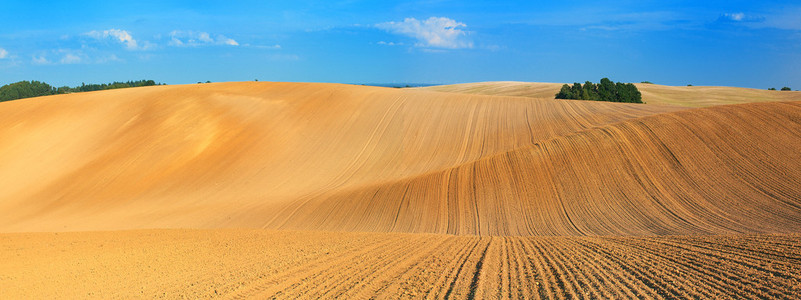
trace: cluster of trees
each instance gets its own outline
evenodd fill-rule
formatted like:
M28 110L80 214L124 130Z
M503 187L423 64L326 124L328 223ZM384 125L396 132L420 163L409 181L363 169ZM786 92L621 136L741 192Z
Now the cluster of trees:
M46 83L37 81L21 81L0 87L0 102L24 98L34 97L54 94L56 90L53 87Z
M82 83L81 87L76 87L72 88L65 86L58 88L56 94L72 93L114 89L136 87L146 86L163 85L159 83L158 84L153 80L137 80L139 81L114 82L106 84L88 84Z
M164 85L151 80L137 80L139 81L115 82L104 84L82 84L81 86L73 87L64 86L56 88L46 83L37 81L22 81L6 85L0 87L0 102L26 98L51 95L93 91L114 89L145 86Z
M635 103L643 103L641 94L634 84L630 83L613 82L607 78L602 78L598 84L587 81L583 85L579 83L575 83L572 85L564 84L561 89L556 95L556 99L566 99L589 100L616 102Z
M792 89L788 87L784 87L780 89L782 90L780 91L791 91ZM777 89L772 87L770 88L767 89L773 91L774 91Z

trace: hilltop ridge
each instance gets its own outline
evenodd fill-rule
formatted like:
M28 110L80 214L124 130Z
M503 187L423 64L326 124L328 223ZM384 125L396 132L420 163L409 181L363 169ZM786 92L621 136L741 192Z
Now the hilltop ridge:
M792 101L801 100L801 91L775 91L735 87L707 86L671 86L643 83L634 83L642 94L643 100L646 104L657 105L667 105L685 107L706 107L719 105L761 102ZM561 87L562 83L548 83L504 81L496 82L483 82L423 87L418 89L433 91L471 94L517 96L539 98L547 98L552 99Z

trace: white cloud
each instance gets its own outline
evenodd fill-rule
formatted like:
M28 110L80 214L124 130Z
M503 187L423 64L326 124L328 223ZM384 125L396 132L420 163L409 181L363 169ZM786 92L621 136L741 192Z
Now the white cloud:
M100 57L95 60L95 62L100 64L103 63L112 62L121 61L123 60L113 54L103 57Z
M133 50L149 48L153 44L146 43L146 47L140 48L138 42L134 39L130 33L124 30L116 29L108 29L110 30L98 31L91 31L85 34L96 39L101 39L110 38L119 42L125 45L128 49Z
M235 40L228 38L226 38L222 40L222 43L228 45L234 46L238 46L239 45Z
M51 62L43 55L39 56L33 56L32 59L32 63L39 65L43 65L48 64Z
M724 16L726 18L733 21L740 21L744 20L745 16L745 14L741 12L739 13L725 13Z
M101 64L113 62L119 62L126 61L115 54L97 50L92 48L82 47L82 49L63 48L36 52L31 57L31 64L36 65L57 65L80 64Z
M0 48L0 59L4 59L4 58L8 57L8 51L2 48Z
M467 32L463 30L468 25L445 17L432 17L422 21L412 18L407 18L400 22L388 22L377 24L376 27L390 32L407 36L414 38L418 40L416 46L425 47L454 49L465 48L473 48L473 43L467 39Z
M239 43L233 39L221 35L217 35L216 38L212 38L210 34L206 32L183 31L175 30L170 33L170 41L168 45L180 47L187 46L192 47L210 45L218 45L239 46Z
M282 48L282 46L278 44L272 45L257 45L245 44L242 46L249 47L260 49L269 49L278 50Z
M65 64L74 64L79 63L83 60L79 56L71 53L68 53L64 55L60 61L60 63Z
M209 43L213 42L213 39L211 39L208 33L204 32L200 32L198 35L198 40L205 43Z
M737 23L749 23L754 24L761 23L765 21L765 17L751 14L747 14L740 12L736 13L726 13L720 16L718 20L719 21Z
M401 42L395 43L397 42L392 42L380 41L376 43L380 45L393 46L399 46L404 44Z

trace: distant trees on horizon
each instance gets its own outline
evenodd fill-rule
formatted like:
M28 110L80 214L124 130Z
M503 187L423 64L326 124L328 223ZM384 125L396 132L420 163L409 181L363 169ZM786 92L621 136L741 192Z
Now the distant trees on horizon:
M564 83L559 92L555 95L556 99L566 99L589 100L615 102L634 103L643 103L641 94L634 84L630 83L614 82L607 78L602 78L598 84L587 81L583 84L575 82L572 86Z
M37 81L21 81L19 82L13 83L0 87L0 102L13 100L17 99L35 97L56 94L56 89L46 83Z
M0 88L0 102L19 99L51 95L93 91L114 89L145 86L164 85L151 80L137 80L139 81L115 82L104 84L88 84L82 83L82 86L72 87L64 86L56 88L46 83L37 81L21 81L5 85Z

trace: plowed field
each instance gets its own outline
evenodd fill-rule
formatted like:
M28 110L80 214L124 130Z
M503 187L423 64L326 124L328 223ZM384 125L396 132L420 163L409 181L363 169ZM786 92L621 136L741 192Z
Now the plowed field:
M247 82L148 87L53 96L0 103L0 270L0 299L17 298L319 298L721 298L794 298L801 288L801 101L769 101L769 97L797 94L753 90L746 98L729 98L729 89L699 88L711 102L683 100L661 86L651 92L678 102L673 105L605 103L531 97L518 89L514 97L328 84ZM483 93L510 94L509 88L483 84ZM727 100L742 104L717 106Z
M801 91L773 91L745 88L709 86L667 86L655 84L649 84L635 83L642 95L643 99L647 104L656 105L665 105L687 107L705 107L729 104L737 104L759 102L796 101L801 100ZM478 83L471 83L415 88L422 90L470 94L518 96L553 99L563 84L551 83L507 82L480 82Z
M643 298L717 298L729 296L748 298L793 298L801 292L801 237L794 235L679 236L663 237L487 237L421 234L307 232L247 230L146 230L107 232L0 234L0 298L196 298L200 297L313 299L324 298L488 299Z

